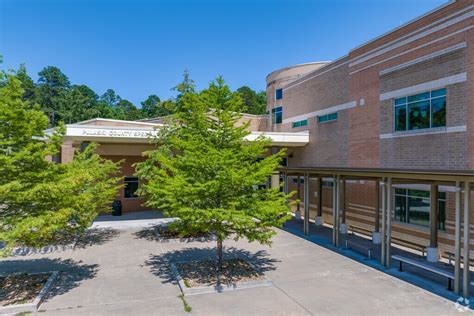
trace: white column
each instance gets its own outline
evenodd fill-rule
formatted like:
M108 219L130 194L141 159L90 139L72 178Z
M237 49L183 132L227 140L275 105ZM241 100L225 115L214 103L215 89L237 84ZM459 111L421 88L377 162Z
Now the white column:
M469 265L470 243L470 207L471 203L470 194L470 182L466 181L464 184L464 242L463 240L464 251L463 258L464 256L463 267L463 295L465 299L469 298L470 279L469 276Z
M455 205L455 245L454 276L455 276L454 281L454 291L456 294L460 294L460 265L461 243L461 192L460 181L456 182Z
M307 235L309 234L309 174L305 173L307 174L304 174L304 234Z
M278 171L275 172L274 171L271 177L271 188L276 189L278 189L280 186L280 176Z

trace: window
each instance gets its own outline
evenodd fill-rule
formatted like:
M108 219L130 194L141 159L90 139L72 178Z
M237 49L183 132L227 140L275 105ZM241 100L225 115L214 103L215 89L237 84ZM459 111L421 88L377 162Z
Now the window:
M430 192L422 190L397 188L395 190L395 220L406 223L427 227L430 225ZM438 201L438 229L444 231L445 229L446 192L439 192Z
M446 126L446 89L440 89L406 97L400 98L394 100L394 125L395 131L401 131L422 129Z
M135 193L138 189L139 182L138 177L125 177L124 180L124 185L125 183L124 190L124 197L127 198L136 198L139 196Z
M293 183L298 183L298 177L293 177L292 179ZM300 177L300 184L304 184L304 177Z
M282 107L277 107L272 109L272 124L281 124L282 122Z
M294 122L292 123L292 127L295 128L300 127L307 126L308 122L307 119L305 120Z
M322 187L332 188L334 187L334 183L333 181L329 181L323 180L322 183Z
M317 117L318 121L318 123L323 123L337 120L338 115L337 111L336 113L333 113L325 115L319 116Z
M282 89L276 89L275 92L275 99L277 100L281 100L283 97L283 93Z

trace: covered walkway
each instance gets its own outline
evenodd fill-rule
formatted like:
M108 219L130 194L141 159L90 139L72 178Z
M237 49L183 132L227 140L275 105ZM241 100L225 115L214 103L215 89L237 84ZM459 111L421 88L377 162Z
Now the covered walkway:
M377 169L369 168L339 168L305 167L303 168L281 168L284 192L289 192L288 183L288 177L296 177L302 181L297 180L297 197L303 203L301 211L299 202L295 210L295 221L287 223L287 230L300 230L305 235L314 237L320 241L330 241L331 245L337 249L342 249L347 246L346 240L355 244L354 249L366 253L370 248L372 258L386 268L398 267L398 261L394 262L393 256L398 255L415 260L428 268L434 267L447 271L453 275L453 287L454 293L468 299L472 289L470 268L464 269L465 264L469 268L470 256L471 191L474 180L474 171L414 170ZM395 207L394 190L397 186L415 184L430 185L430 215L429 244L426 248L426 258L411 251L411 242L393 238L392 231ZM373 181L376 198L374 202L375 208L378 212L374 212L374 223L372 232L363 231L359 236L347 234L351 230L346 223L346 182L356 180ZM454 239L454 250L452 256L452 267L440 261L440 254L438 246L438 195L440 186L447 187L455 194ZM332 222L322 226L323 204L322 181L329 178L332 182ZM411 273L416 274L439 283L447 284L447 279L420 268L410 266L405 263L404 270ZM318 198L315 218L310 218L310 194L313 190ZM280 175L276 174L272 177L272 186L279 185ZM318 188L310 188L310 178L318 183ZM404 244L407 248L398 246L394 244ZM364 233L372 238L363 238Z

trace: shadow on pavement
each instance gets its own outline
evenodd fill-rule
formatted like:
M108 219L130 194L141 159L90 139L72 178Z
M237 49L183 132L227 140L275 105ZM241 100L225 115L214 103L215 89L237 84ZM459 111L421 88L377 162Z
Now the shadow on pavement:
M166 216L164 216L162 212L158 211L143 211L139 212L135 212L125 213L123 215L119 216L115 216L108 214L99 215L94 221L95 222L112 222L131 221L138 220L155 219L159 219L166 218Z
M48 293L45 299L47 300L55 296L66 293L80 285L81 282L85 280L94 278L97 274L98 266L97 264L88 265L81 262L68 259L67 260L42 258L43 259L15 260L6 260L0 261L0 270L2 275L8 275L18 273L35 273L57 271L59 272L59 276L51 289Z
M119 231L114 229L108 228L93 228L86 231L86 233L79 238L74 248L80 248L82 249L90 246L97 245L101 245L111 240L118 235L119 235Z
M185 248L181 250L175 250L158 255L150 255L150 258L144 263L150 267L151 272L162 279L162 283L176 283L176 278L170 267L170 263L197 261L210 260L217 260L215 247L211 247L201 248L194 247L190 248ZM246 250L233 247L228 248L224 247L224 259L242 259L252 264L256 270L263 274L268 271L276 270L275 263L280 262L279 260L269 257L269 252L262 250L255 252L251 252Z
M155 241L157 240L156 231L160 225L156 225L151 227L145 228L143 229L134 233L135 239L144 239L148 241Z

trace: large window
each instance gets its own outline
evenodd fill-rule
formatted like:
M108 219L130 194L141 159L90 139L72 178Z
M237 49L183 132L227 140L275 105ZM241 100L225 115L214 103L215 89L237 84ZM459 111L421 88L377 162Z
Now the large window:
M395 220L402 222L426 227L430 227L430 192L422 190L397 188L395 190ZM446 192L439 192L438 201L438 230L445 230Z
M137 189L138 191L139 182L138 177L125 177L124 180L124 197L127 198L137 198L138 196L136 193Z
M281 89L276 89L275 92L275 99L277 100L281 100L283 97L283 90Z
M446 89L440 89L432 91L406 97L400 98L394 100L394 111L395 123L394 125L395 131L401 131L422 129L446 126Z
M282 107L277 107L272 109L272 123L275 124L281 124L282 122Z
M337 112L335 113L333 113L325 115L319 116L317 117L318 123L323 123L337 120L338 115Z
M307 119L305 120L297 121L292 123L292 127L295 128L300 127L307 126L308 122Z

